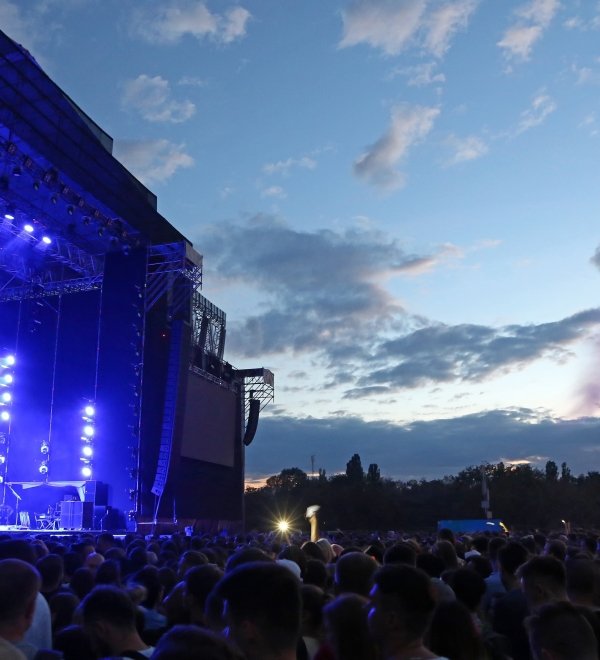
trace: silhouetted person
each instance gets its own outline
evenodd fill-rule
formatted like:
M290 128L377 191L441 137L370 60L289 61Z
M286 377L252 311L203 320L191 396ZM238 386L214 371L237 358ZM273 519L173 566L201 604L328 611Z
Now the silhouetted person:
M41 584L39 573L29 564L17 559L7 559L0 561L0 659L5 660L23 660L26 656L14 645L23 639L33 620L36 602Z
M270 562L251 562L242 564L227 574L214 589L224 601L224 611L229 635L238 645L245 654L248 660L295 660L300 633L301 611L300 582L287 568Z

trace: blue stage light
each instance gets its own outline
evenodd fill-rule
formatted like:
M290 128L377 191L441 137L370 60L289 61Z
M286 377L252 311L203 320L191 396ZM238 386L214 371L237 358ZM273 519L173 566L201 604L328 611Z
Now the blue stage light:
M88 417L93 417L95 413L95 408L91 405L87 405L84 409L85 415Z
M10 420L10 413L6 411L2 411L1 413L0 411L0 419L5 422Z
M85 445L82 449L82 453L84 456L89 458L90 457L93 455L93 450L91 446L87 445Z
M25 224L23 227L24 231L31 234L32 233L34 232L34 227L30 224Z
M48 466L45 460L40 464L39 469L40 474L47 474L48 472Z
M15 217L13 213L12 212L6 211L4 215L4 218L8 220L14 220Z
M83 427L83 432L86 437L91 438L94 434L94 430L93 426L89 425L87 425Z
M43 236L42 239L41 239L44 244L49 245L53 242L52 241L48 236Z
M12 398L12 396L10 392L4 392L1 396L0 398L2 402L7 403L11 402Z
M12 374L5 374L1 379L2 381L5 385L12 384L14 380Z
M5 367L10 366L14 366L16 361L16 359L14 355L9 354L0 359L0 364Z
M85 466L81 469L81 473L84 477L88 478L92 476L92 471L90 467L89 466Z

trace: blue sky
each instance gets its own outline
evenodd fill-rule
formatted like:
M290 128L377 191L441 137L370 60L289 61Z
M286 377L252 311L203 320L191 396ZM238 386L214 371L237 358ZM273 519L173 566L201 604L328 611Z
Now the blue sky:
M483 461L567 461L576 472L598 469L599 272L600 171L597 164L600 141L600 3L590 0L390 0L282 2L278 0L239 2L83 0L0 0L0 26L31 51L50 76L115 139L115 155L158 195L159 210L192 240L204 257L204 294L228 313L227 359L238 367L269 366L276 374L276 400L263 414L255 442L247 451L248 476L258 478L294 465L308 470L312 453L329 474L342 469L355 451L365 463L378 462L384 475L401 478L442 476Z

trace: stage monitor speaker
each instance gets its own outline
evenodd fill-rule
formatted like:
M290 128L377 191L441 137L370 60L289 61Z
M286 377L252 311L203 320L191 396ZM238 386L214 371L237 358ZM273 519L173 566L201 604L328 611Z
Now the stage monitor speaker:
M60 528L64 529L79 530L84 529L93 529L94 502L66 501L61 503Z
M250 399L248 420L243 440L244 445L246 446L250 445L255 435L257 428L260 410L260 399Z

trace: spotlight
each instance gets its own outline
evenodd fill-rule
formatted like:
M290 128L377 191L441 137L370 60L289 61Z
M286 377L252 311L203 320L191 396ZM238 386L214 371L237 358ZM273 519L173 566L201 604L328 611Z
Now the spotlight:
M91 425L87 425L83 427L83 432L86 437L91 438L94 434L94 429Z
M91 417L94 416L95 412L95 410L93 406L91 405L86 405L84 409L85 414L87 417Z
M48 236L43 236L42 238L42 242L47 245L50 245L52 241Z
M8 207L5 212L4 214L4 218L8 220L14 220L15 218L15 212L14 208L10 207Z
M8 384L12 384L14 380L12 374L5 374L2 379L2 381L5 385Z
M5 422L10 420L10 415L8 411L3 411L1 412L0 413L0 419Z
M39 469L39 473L42 474L47 474L48 472L48 466L46 461L44 461L40 464Z
M83 456L90 458L93 454L93 450L91 446L87 445L82 448L82 452Z
M4 358L5 363L9 366L14 366L16 361L15 356L13 355L9 355Z
M90 467L89 466L85 466L81 469L81 473L84 477L88 478L92 476L92 471Z
M0 465L5 463L6 459L6 456L4 455L0 455Z
M34 227L30 224L25 224L23 227L24 231L31 234L32 233L34 232Z
M7 403L11 402L12 398L12 396L10 392L4 392L1 396L0 398L3 403Z
M47 442L45 441L43 441L40 448L40 452L43 454L48 454L49 452L49 446Z
M290 526L288 521L284 519L278 521L277 526L278 531L282 533L285 533L289 531Z

